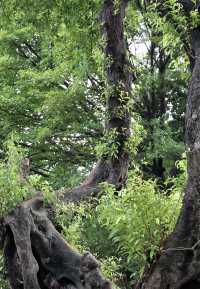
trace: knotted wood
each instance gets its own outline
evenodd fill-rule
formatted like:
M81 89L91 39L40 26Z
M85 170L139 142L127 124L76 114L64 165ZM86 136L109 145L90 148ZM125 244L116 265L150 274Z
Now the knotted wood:
M100 271L100 267L96 259L90 253L80 254L68 244L58 232L50 221L44 208L42 198L37 197L32 200L27 201L21 204L10 213L4 220L2 225L4 233L4 253L6 261L9 279L12 289L62 289L66 288L83 289L93 289L97 288L102 289L110 289L111 285L108 281L104 279Z

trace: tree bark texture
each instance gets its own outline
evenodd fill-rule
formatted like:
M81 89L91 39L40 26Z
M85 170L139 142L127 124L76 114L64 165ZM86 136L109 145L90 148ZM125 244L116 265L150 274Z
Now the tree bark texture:
M148 276L144 276L144 282L140 286L140 288L147 289L196 289L200 288L200 27L195 29L191 33L191 46L194 52L194 66L188 92L186 112L186 145L188 164L188 178L181 212L174 231L165 242L165 246L157 262L152 267ZM191 8L190 1L182 1L186 12Z
M64 199L67 200L76 199L78 201L83 198L90 196L99 192L98 184L102 182L107 182L114 185L119 190L126 182L130 156L126 146L126 144L130 135L130 111L128 106L130 97L131 85L132 80L127 53L127 46L124 34L124 24L125 10L129 0L114 1L116 0L105 0L101 14L102 32L106 44L105 51L105 66L107 77L108 95L106 109L106 121L105 130L108 134L114 130L116 135L117 151L115 157L105 156L101 157L94 168L81 186L76 188L71 191L66 192Z
M101 288L107 289L111 288L111 284L102 277L98 262L89 252L82 255L75 251L63 238L54 227L48 217L43 205L42 197L37 197L21 204L6 216L3 221L1 228L4 232L1 236L1 245L3 245L5 258L10 285L12 289L67 289Z

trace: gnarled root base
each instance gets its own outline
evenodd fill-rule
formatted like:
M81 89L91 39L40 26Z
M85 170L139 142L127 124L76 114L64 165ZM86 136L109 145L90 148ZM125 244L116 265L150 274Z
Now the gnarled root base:
M5 258L8 272L9 280L12 289L70 289L74 288L81 289L93 289L97 288L101 289L111 289L111 284L102 277L97 261L89 252L81 255L73 249L69 245L56 230L51 222L48 218L44 209L42 199L39 197L34 198L21 204L6 217L1 227L2 236L1 237L1 245L3 245Z

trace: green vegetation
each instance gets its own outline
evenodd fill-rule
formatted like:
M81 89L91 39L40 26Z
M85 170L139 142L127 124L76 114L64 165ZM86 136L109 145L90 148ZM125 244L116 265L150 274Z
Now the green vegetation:
M130 171L127 186L119 192L115 191L114 187L102 182L102 190L104 193L100 199L94 199L91 204L83 203L78 205L72 204L67 205L56 200L55 195L47 181L42 181L40 176L34 175L29 175L26 179L22 178L21 163L23 159L24 152L14 145L13 137L6 143L7 151L7 156L6 161L1 163L0 172L0 180L2 189L0 202L1 206L0 214L3 215L25 199L31 197L38 191L43 191L44 195L44 201L56 205L56 222L61 228L61 232L68 242L75 248L82 252L87 251L91 251L101 262L102 269L105 275L121 287L131 286L132 283L139 278L145 267L151 264L162 249L163 242L173 229L177 219L181 205L182 193L186 177L186 163L184 159L176 163L181 173L176 177L166 180L166 184L169 188L164 192L160 192L156 180L151 179L145 180L141 172L137 170ZM8 288L4 279L6 275L3 263L3 258L0 262L1 284L2 288ZM129 279L125 281L127 275Z
M126 143L126 149L130 154L130 165L126 187L119 191L106 183L101 183L102 191L101 197L88 203L66 205L57 200L55 191L76 186L84 180L97 160L102 157L113 159L117 157L119 146L116 128L105 131L106 105L108 96L111 92L104 72L112 60L104 58L105 39L102 39L99 17L103 1L95 0L58 0L54 1L24 0L2 0L0 4L0 186L0 217L4 216L23 201L32 197L39 191L43 192L44 202L56 205L56 222L67 241L79 251L90 251L101 261L103 273L121 288L130 288L148 266L153 263L162 251L163 242L173 230L182 204L182 195L187 176L184 138L185 106L188 80L190 76L189 61L184 49L188 42L188 31L200 25L198 8L193 9L189 15L184 14L182 8L175 0L165 1L164 9L171 9L169 15L165 16L158 12L159 5L157 1L146 8L143 0L139 6L132 2L128 7L125 22L125 31L130 63L129 68L134 80L131 97L127 104L127 109L131 115L131 136ZM5 280L6 273L3 263L3 252L0 252L0 288L5 289L9 288ZM116 0L115 5L116 14L119 10L120 1ZM27 173L24 166L26 159L30 160ZM127 96L122 93L121 106ZM120 110L115 115L120 116Z
M117 193L112 187L102 183L104 194L101 198L90 205L84 203L80 206L70 205L58 205L57 220L62 227L63 233L66 238L70 243L81 251L90 251L99 258L102 262L103 269L106 268L105 275L114 280L117 278L122 287L127 285L120 282L125 271L130 276L133 283L138 278L143 271L145 266L152 263L161 250L164 241L168 235L173 229L180 211L182 194L185 178L185 166L182 160L178 166L182 168L182 173L176 178L168 180L171 185L170 189L164 193L160 194L156 182L152 180L146 181L139 172L134 171L129 173L129 180L126 188ZM106 265L110 263L109 267Z

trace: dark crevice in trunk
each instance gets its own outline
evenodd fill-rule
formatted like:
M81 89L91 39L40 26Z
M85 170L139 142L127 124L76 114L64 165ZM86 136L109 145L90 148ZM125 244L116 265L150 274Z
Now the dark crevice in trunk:
M8 277L9 275L10 284L12 289L23 289L23 284L22 280L23 280L21 273L21 272L19 269L19 259L17 253L13 235L11 230L9 226L7 226L6 229L6 234L4 246L4 252L5 264Z
M179 288L182 289L195 289L200 288L200 282L193 280L190 281L181 287Z

